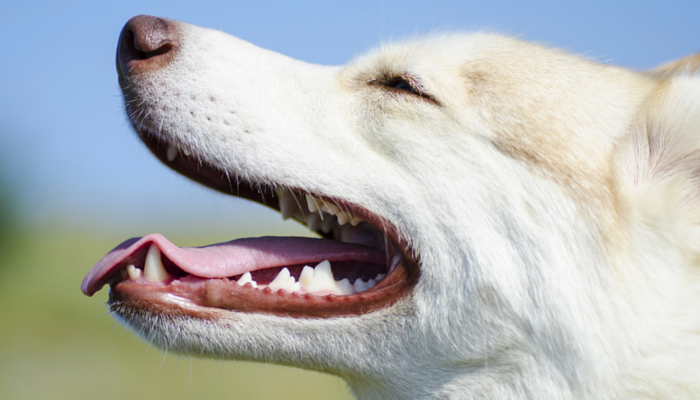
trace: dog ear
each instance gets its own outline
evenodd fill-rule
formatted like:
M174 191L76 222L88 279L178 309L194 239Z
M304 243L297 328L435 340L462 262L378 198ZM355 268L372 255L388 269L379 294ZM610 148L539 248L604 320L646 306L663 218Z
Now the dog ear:
M669 62L648 71L649 75L657 78L664 79L668 78L674 75L680 75L682 74L693 75L700 72L700 52L683 58L681 59Z
M651 192L664 192L667 199L679 205L693 202L693 208L700 203L700 74L693 76L682 71L697 70L700 65L700 54L658 68L655 73L669 78L658 80L656 90L639 113L630 127L628 133L618 143L615 151L616 163L622 185L637 192L642 196L647 196Z

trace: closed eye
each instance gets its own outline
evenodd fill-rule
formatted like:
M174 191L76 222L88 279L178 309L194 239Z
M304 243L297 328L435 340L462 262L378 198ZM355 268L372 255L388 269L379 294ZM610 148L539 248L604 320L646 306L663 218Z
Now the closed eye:
M419 82L411 76L406 74L396 75L387 79L379 79L368 82L372 85L380 86L391 91L408 95L417 96L434 104L439 106L440 104L435 98L425 92Z
M399 76L392 79L383 85L395 89L405 91L421 96L423 94L415 88L410 82L403 77Z

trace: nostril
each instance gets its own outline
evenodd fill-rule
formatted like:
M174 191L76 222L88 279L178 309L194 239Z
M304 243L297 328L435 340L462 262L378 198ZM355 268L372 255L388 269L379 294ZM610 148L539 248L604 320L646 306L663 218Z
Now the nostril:
M120 78L136 70L158 69L162 67L172 59L172 54L177 46L176 36L168 22L162 19L150 16L141 15L131 18L124 27L120 36L117 52L117 67Z

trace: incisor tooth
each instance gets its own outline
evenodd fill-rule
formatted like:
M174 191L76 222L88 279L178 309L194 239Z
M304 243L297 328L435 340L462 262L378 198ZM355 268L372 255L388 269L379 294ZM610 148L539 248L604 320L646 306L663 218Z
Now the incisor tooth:
M175 159L178 153L178 148L173 144L169 144L169 145L166 152L166 156L168 161L171 162Z
M168 280L170 277L163 265L161 259L161 254L160 250L156 244L152 243L149 249L145 260L144 271L144 275L146 279L152 282L159 282Z
M251 283L253 288L257 288L257 283L252 278L252 276L250 272L245 272L237 282L238 285L241 286L245 285L247 283Z
M137 268L133 265L127 265L126 270L128 275L131 280L136 280L141 277L142 271L142 270Z

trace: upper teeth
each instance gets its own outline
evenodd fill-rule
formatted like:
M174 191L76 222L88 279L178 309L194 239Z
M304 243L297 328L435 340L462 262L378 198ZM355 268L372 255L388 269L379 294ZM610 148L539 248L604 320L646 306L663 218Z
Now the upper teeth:
M249 271L242 275L237 282L241 287L247 283L251 283L253 287L263 289L261 288L268 287L274 291L284 290L290 293L311 293L319 295L333 294L338 295L346 295L363 292L368 290L375 286L377 282L382 280L386 274L379 274L374 279L370 279L366 282L360 278L356 279L354 284L351 284L347 278L337 281L334 279L330 262L326 260L318 264L315 268L306 265L302 270L298 283L287 268L283 268L269 285L259 285L253 279Z
M334 227L330 223L326 223L327 218L328 219L336 215L338 227L350 222L354 227L365 220L351 214L349 211L341 211L340 207L329 202L324 201L309 194L304 195L296 193L292 190L281 188L277 188L277 192L279 199L279 205L282 216L284 220L294 217L307 224L311 230L316 230L321 229L326 233L330 232ZM317 214L319 218L309 218L312 214Z

